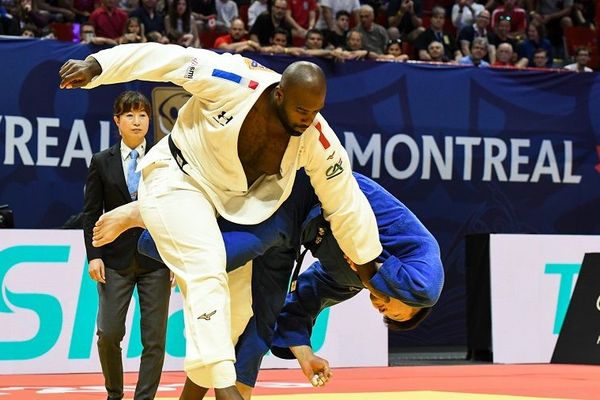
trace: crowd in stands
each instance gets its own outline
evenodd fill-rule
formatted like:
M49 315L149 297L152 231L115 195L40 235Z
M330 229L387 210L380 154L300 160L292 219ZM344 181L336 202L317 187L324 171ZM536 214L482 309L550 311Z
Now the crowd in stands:
M598 40L569 51L564 33L573 27L579 27L598 37L596 26L600 16L594 0L429 0L128 0L0 0L0 35L54 38L58 27L78 27L75 40L85 44L102 45L145 42L172 43L187 47L214 48L231 52L257 52L331 58L338 61L353 59L404 62L408 60L503 68L565 68L573 71L587 72L592 58L598 55Z

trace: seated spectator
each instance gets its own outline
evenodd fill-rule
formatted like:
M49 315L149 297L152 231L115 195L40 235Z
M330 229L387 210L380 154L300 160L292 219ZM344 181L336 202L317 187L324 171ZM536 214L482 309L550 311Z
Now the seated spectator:
M200 32L209 29L216 29L216 20L217 16L216 5L216 0L191 0L190 6L195 23L196 21L197 31Z
M499 44L496 50L496 58L495 62L491 64L492 67L507 68L511 68L515 67L513 61L513 57L514 51L511 44L507 42Z
M511 21L511 17L507 16L500 16L495 28L494 35L488 38L489 42L497 48L501 43L509 43L513 49L516 49L518 43L516 39L510 37Z
M260 50L262 52L272 54L284 54L296 56L304 55L304 50L296 47L288 47L289 39L289 31L285 29L279 27L275 28L274 32L269 41L271 45L267 46L262 46Z
M450 61L445 52L444 47L442 43L438 41L433 41L428 45L427 50L428 55L429 59L428 61L435 62L441 62L446 63Z
M532 67L537 68L547 68L552 65L552 63L550 59L549 61L548 52L543 48L537 48L534 52L533 59L533 63Z
M144 43L147 41L143 31L143 26L137 17L130 17L127 21L125 31L123 35L119 40L119 44L132 43Z
M65 8L66 8L75 14L75 21L80 22L84 22L88 20L90 15L94 11L96 4L96 0L61 0L61 1Z
M565 66L564 68L571 71L580 72L593 72L593 70L586 65L589 63L591 54L589 49L585 47L580 47L576 49L575 58L576 62Z
M317 28L324 29L333 30L335 25L334 16L336 16L339 11L343 10L351 14L355 24L359 25L359 17L358 15L361 4L359 0L321 0L320 4L321 8L321 15L317 24Z
M583 26L588 27L591 29L596 29L594 21L596 13L595 7L600 7L595 0L574 0L572 18L573 16L573 24L577 26Z
M459 65L469 65L477 67L488 67L491 65L483 59L486 53L488 46L487 40L483 37L476 37L471 43L470 54L461 58L458 62Z
M288 0L288 8L286 12L286 24L292 28L292 36L300 38L305 38L309 30L315 28L316 24L317 10L318 6L316 0Z
M458 60L462 55L459 49L457 49L454 38L449 34L443 31L445 20L445 10L441 7L437 6L432 9L432 14L430 22L430 27L423 32L417 39L415 43L415 47L418 53L419 60L427 61L431 60L428 49L431 42L436 41L443 45L446 60Z
M529 62L528 58L522 58L517 61L517 55L514 51L513 46L508 42L503 42L497 47L496 54L496 61L492 65L492 67L520 68L524 68L528 66Z
M378 61L405 61L409 59L408 55L402 53L402 42L399 38L394 40L389 40L386 47L386 51L384 56L376 59Z
M9 0L0 2L0 35L18 36L20 32L19 20L14 15L18 9L17 4L12 2L14 0Z
M170 41L185 47L200 47L200 41L196 25L192 16L189 0L173 0L169 8L168 13L165 17L165 24L166 34Z
M253 26L250 31L250 39L253 41L258 43L262 46L271 46L271 39L274 35L276 29L279 28L285 30L288 34L287 43L291 42L291 28L286 24L285 17L287 9L287 0L274 0L269 13L264 13L258 16Z
M558 48L561 48L563 44L562 40L563 36L564 28L573 26L573 22L570 16L572 12L574 3L573 0L537 0L537 10L530 13L531 21L543 26L551 43Z
M145 35L148 42L154 42L158 43L165 44L169 43L169 39L167 37L156 31L151 31L153 32L149 32Z
M350 13L344 10L341 10L336 13L335 20L335 24L333 30L325 30L325 38L327 41L328 45L334 47L334 48L343 47L346 45L346 40L349 29L350 17Z
M139 7L139 0L119 0L118 4L118 8L119 8L127 12L128 14L132 12ZM93 0L74 0L77 1L95 1Z
M37 9L36 3L31 0L18 0L18 5L16 9L12 11L12 16L15 24L11 27L6 27L9 31L13 30L15 35L21 35L25 26L35 26L36 30L27 29L32 32L33 32L35 37L39 37L39 30L47 26L50 21L50 14L44 13Z
M305 40L304 54L315 57L334 58L342 60L345 59L342 50L338 48L334 48L331 46L328 48L324 48L324 38L323 34L319 29L312 29L308 30Z
M89 21L94 25L97 36L110 39L117 40L122 36L128 19L128 15L124 11L117 8L116 7L117 0L103 0L102 6L95 9L90 16Z
M35 25L31 24L27 24L21 29L21 33L20 36L28 38L35 38L39 36L38 29Z
M32 0L36 4L37 10L48 13L50 17L50 22L70 22L75 20L75 13L72 11L66 8L62 1L54 0Z
M451 18L453 26L459 31L465 27L473 25L477 16L486 8L482 4L478 4L473 0L456 0L456 1L452 8L451 13Z
M510 22L510 28L508 35L511 39L520 40L524 38L527 25L527 15L525 10L516 5L517 0L503 0L503 4L499 6L493 11L491 25L492 29L496 29L501 19Z
M239 17L233 20L228 34L218 37L215 41L214 48L228 51L238 53L246 51L260 51L260 45L257 43L247 39L244 22Z
M353 30L348 33L346 45L344 49L344 58L357 60L362 59L376 59L380 57L380 54L372 53L364 48L362 42L362 33L356 30Z
M412 44L420 34L425 30L422 26L422 20L415 11L414 2L413 0L390 0L386 11L387 17L388 27L398 29L400 36L399 38ZM394 39L391 36L390 39Z
M529 60L529 67L535 67L534 60L534 53L538 48L542 48L546 50L547 59L547 63L546 67L550 68L552 66L553 58L553 51L552 46L548 40L544 36L543 27L537 23L532 21L527 28L527 37L517 48L519 59L526 58Z
M141 0L142 5L132 12L130 16L136 17L139 19L144 27L144 31L146 34L153 31L156 31L164 35L165 33L164 14L157 10L157 0Z
M485 58L493 62L495 59L495 47L490 42L490 38L493 42L493 33L489 32L487 28L489 24L490 15L489 11L483 9L477 16L474 24L467 26L460 30L458 37L461 51L464 56L469 56L472 42L476 38L485 38L488 46L486 52L490 56Z
M387 43L389 39L387 34L387 30L382 26L374 22L375 16L373 8L369 5L362 5L359 11L360 24L354 29L362 34L362 42L363 48L374 54L380 55L384 54Z
M215 4L217 13L216 28L219 32L228 32L231 26L231 22L235 19L239 17L237 4L232 0L216 0Z
M109 38L96 36L95 31L94 25L90 22L86 22L80 25L80 44L89 44L99 46L105 45L109 45L113 46L118 44L117 40Z
M257 17L261 14L268 11L268 0L255 0L248 9L248 28L252 27Z

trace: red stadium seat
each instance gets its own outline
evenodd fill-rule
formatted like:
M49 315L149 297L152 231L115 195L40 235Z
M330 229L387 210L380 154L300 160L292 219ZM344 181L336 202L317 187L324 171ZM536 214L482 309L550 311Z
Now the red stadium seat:
M49 25L53 32L57 40L68 42L74 42L75 36L73 30L73 23L58 23L54 22Z

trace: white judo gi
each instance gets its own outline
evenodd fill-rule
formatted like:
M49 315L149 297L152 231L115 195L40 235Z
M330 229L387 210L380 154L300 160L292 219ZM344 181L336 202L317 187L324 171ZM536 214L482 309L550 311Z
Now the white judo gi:
M193 95L180 110L171 134L172 139L187 163L181 173L165 138L152 148L140 163L142 174L139 192L140 208L144 222L155 241L161 257L175 274L184 299L185 329L187 343L184 367L190 379L200 386L222 388L235 383L234 350L231 340L230 308L224 245L216 220L218 215L238 224L256 224L270 217L290 194L297 169L304 168L321 203L324 214L341 249L358 265L376 259L382 251L375 218L372 209L352 176L347 152L320 113L300 137L291 136L282 161L279 175L262 176L249 188L238 153L238 136L244 119L265 89L280 80L282 76L241 55L219 54L205 50L150 43L121 45L92 55L102 67L102 72L86 88L138 79L150 81L173 82Z

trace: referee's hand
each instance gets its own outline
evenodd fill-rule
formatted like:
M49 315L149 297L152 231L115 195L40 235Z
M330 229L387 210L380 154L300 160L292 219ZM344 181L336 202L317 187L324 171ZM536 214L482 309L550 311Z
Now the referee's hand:
M105 267L102 258L97 258L89 261L89 266L88 271L91 279L100 283L106 283L105 278Z

